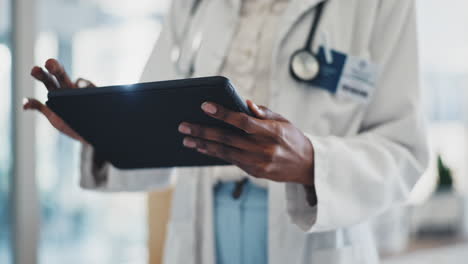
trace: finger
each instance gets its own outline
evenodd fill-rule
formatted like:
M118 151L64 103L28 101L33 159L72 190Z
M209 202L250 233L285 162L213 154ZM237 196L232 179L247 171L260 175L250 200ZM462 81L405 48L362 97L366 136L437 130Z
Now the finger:
M41 112L46 118L50 119L54 114L50 109L39 101L35 99L29 98L30 99L25 99L23 107L24 110L35 110Z
M96 85L90 81L82 78L78 78L74 84L75 87L80 88L91 88L96 87Z
M41 67L35 66L31 71L31 75L37 80L42 82L46 87L48 91L51 91L60 88L60 87L57 81L54 76L47 72L42 69Z
M247 104L249 108L254 114L257 118L263 119L267 119L265 113L255 104L250 100L247 100Z
M250 110L254 113L257 118L265 120L287 121L288 120L264 106L258 106L250 100L247 100L247 104Z
M48 59L45 64L45 68L53 75L54 75L60 84L61 88L75 88L75 86L68 76L64 68L57 60L53 59Z
M249 134L266 134L268 131L265 124L260 120L254 117L252 117L244 113L236 112L227 109L219 105L210 102L206 102L202 104L202 110L207 114L213 117L229 124L240 129Z
M25 99L27 100L23 106L24 111L25 110L35 110L39 112L45 116L54 127L60 131L65 133L66 129L66 126L60 117L59 117L48 107L39 101L35 99L29 98L30 99Z
M221 129L212 127L207 127L188 123L184 122L179 125L179 132L186 135L207 140L216 142L233 147L249 151L256 149L259 145L258 142L253 142L249 135L242 135L234 133L225 129Z
M24 100L23 109L26 110L35 110L39 112L45 116L51 124L54 127L61 132L67 135L72 138L82 142L89 145L80 135L71 128L57 115L48 107L35 99L29 98Z
M241 167L246 165L250 162L252 162L252 159L248 159L250 155L246 152L235 148L224 145L219 143L191 137L186 137L183 141L184 147L195 149L200 152L207 155L221 159L233 164Z

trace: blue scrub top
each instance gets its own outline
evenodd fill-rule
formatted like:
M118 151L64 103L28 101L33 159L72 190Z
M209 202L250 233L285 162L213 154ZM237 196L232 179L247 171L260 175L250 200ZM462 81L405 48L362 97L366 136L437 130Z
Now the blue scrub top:
M215 186L214 193L214 222L216 246L216 254L217 264L268 264L268 193L267 189L259 187L248 181L245 185L241 197L237 200L232 197L232 193L235 187L235 182L221 183Z

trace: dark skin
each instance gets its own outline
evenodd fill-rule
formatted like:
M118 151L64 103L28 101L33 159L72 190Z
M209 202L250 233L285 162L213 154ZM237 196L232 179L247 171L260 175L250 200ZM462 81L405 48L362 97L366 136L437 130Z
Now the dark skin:
M89 87L93 87L93 84L83 79L79 79L75 82L72 82L65 71L63 66L55 59L50 59L46 61L44 68L37 66L33 67L30 74L37 80L43 83L48 91L52 91L58 89L73 89ZM84 144L88 145L88 143L76 132L72 129L57 115L48 107L36 99L28 98L23 107L24 110L36 110L45 116L51 124L54 127L59 131L74 139L79 141ZM84 81L87 85L80 86Z
M219 158L235 165L254 177L272 180L278 182L288 182L297 183L312 187L314 186L314 152L312 144L305 135L285 118L263 106L258 106L248 99L247 105L255 116L250 116L243 113L234 112L212 102L204 102L201 107L207 115L232 125L245 133L237 133L229 130L184 122L179 125L179 132L186 135L183 142L184 146L195 150L203 154ZM45 63L45 69L37 66L32 69L31 74L35 79L42 82L49 91L57 89L72 89L95 86L93 84L82 79L73 83L60 63L52 58ZM44 104L35 99L28 99L23 108L27 110L35 110L41 112L57 130L84 144L88 144L83 138L66 124L63 120ZM83 81L86 85L79 85Z

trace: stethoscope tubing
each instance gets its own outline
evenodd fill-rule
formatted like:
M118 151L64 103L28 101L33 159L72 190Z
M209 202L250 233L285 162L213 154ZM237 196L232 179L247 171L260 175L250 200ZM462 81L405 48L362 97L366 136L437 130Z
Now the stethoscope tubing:
M293 78L300 82L309 82L316 78L320 69L320 64L317 59L317 57L313 50L316 35L322 17L325 4L327 0L324 0L317 5L311 29L307 37L304 47L296 51L291 55L290 64L290 72ZM194 73L194 65L191 64L187 70L180 68L180 62L182 55L182 44L188 34L189 25L199 8L202 0L194 0L194 1L190 10L190 15L185 24L181 37L174 35L177 33L173 32L173 39L175 46L173 49L173 62L177 73L188 78ZM316 68L317 73L312 76L302 76L298 72L297 67L294 67L294 60L300 59L302 58L308 60L310 65ZM191 56L190 60L193 60L196 55L200 45L196 47L191 47L193 53ZM196 38L201 37L197 35ZM193 62L189 63L193 64Z
M306 50L311 51L309 52L313 53L313 47L316 35L317 30L319 26L323 13L324 5L325 7L326 0L324 0L324 1L318 4L313 21L311 29L309 32L305 45L303 49Z
M316 53L315 55L313 49L315 42L316 35L322 16L326 1L326 0L318 4L316 8L314 17L312 23L311 29L307 37L304 47L295 51L291 56L290 62L289 69L291 75L296 81L301 82L310 82L317 78L319 74L321 66L319 62Z

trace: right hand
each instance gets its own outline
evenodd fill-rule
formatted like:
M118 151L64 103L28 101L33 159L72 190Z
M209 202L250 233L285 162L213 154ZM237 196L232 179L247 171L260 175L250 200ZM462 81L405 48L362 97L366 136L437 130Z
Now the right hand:
M37 66L33 67L30 74L37 80L44 84L48 91L59 89L72 89L94 87L96 86L88 81L80 78L75 82L71 81L64 68L57 60L53 59L46 60L45 66L46 70ZM75 131L61 118L48 107L39 101L33 98L28 98L23 106L23 110L34 110L42 113L57 130L70 137L81 142L82 143L88 145L89 143L85 140Z

